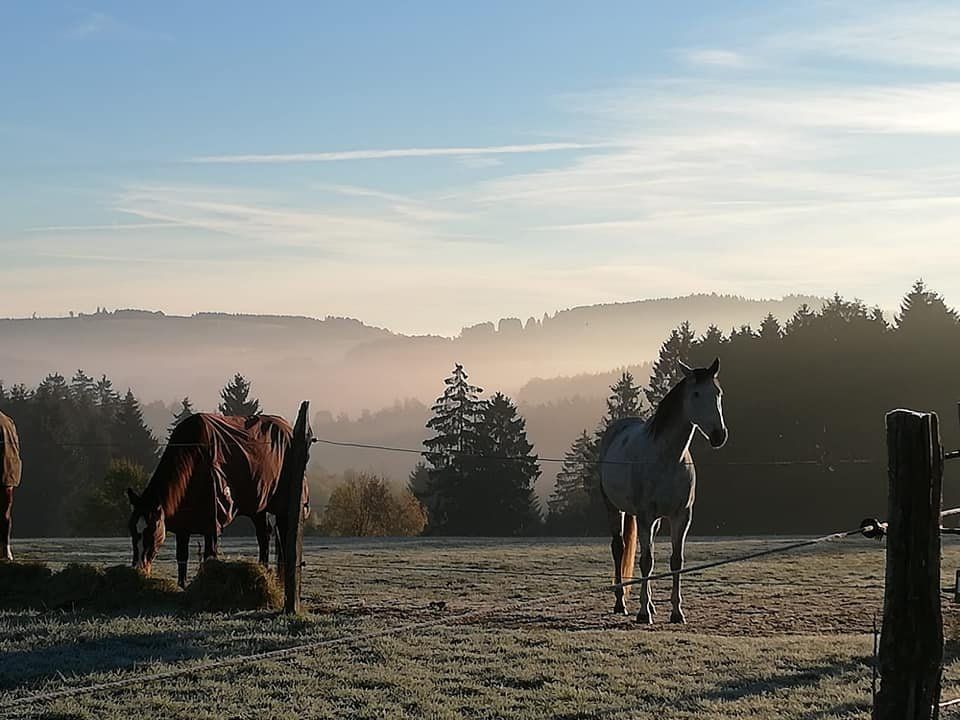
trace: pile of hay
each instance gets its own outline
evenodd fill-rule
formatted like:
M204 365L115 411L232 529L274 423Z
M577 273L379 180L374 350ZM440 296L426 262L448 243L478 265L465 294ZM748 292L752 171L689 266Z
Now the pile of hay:
M0 562L0 608L21 609L80 609L98 611L152 608L183 608L215 612L220 611L271 609L282 607L284 594L270 571L253 561L209 559L202 564L197 575L183 593L171 579L145 574L141 571L127 566L100 567L93 565L72 563L55 573L42 562Z
M126 566L101 567L83 564L71 563L55 574L44 564L33 562L0 563L0 607L71 609L79 608L101 610L150 605L171 605L177 602L178 587L168 579L148 576L137 570Z
M227 560L212 558L203 562L197 575L187 587L184 597L187 607L197 610L210 611L273 609L283 606L283 592L271 571L256 562L248 560Z

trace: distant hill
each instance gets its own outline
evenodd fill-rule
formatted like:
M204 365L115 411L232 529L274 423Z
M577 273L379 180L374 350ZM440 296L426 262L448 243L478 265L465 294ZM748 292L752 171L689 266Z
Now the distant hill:
M236 371L253 380L254 392L267 410L292 415L301 399L310 399L314 410L355 413L391 406L398 399L413 398L428 404L442 390L442 380L456 361L465 364L473 380L484 388L516 394L522 387L525 401L538 404L583 393L579 386L602 390L607 378L557 381L546 395L531 379L611 372L615 368L640 365L653 359L663 338L679 323L688 319L699 332L713 322L725 330L747 323L755 326L769 312L785 320L803 303L819 308L822 299L795 295L775 300L756 300L730 296L698 295L571 308L539 319L508 318L465 328L458 337L404 336L351 319L199 313L188 318L141 310L124 310L65 318L0 319L0 378L7 386L16 382L34 384L49 372L58 371L69 377L79 367L92 374L107 373L121 390L130 385L142 399L169 403L188 394L197 409L214 410L220 386Z

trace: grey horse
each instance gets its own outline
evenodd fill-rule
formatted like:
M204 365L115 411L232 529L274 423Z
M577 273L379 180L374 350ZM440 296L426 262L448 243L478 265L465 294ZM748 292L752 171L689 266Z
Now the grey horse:
M717 358L710 367L693 369L680 362L683 377L661 401L650 419L627 418L614 422L602 437L600 449L601 487L607 506L616 584L632 578L638 543L640 548L640 607L636 622L651 624L655 611L647 578L653 569L653 540L663 517L669 520L672 542L671 571L675 573L683 568L685 539L690 525L695 496L695 471L690 446L695 431L699 430L715 449L723 447L728 435L722 412L722 391L718 380L719 362ZM683 623L680 574L673 574L671 623ZM623 587L616 589L615 613L626 614Z

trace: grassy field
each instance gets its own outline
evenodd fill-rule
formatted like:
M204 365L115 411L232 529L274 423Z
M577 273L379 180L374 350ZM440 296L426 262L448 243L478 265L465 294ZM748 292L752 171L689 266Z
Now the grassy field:
M3 709L0 717L80 718L177 717L202 718L774 718L867 718L870 712L872 624L882 602L883 548L872 541L854 539L707 571L684 582L687 626L669 626L669 583L655 585L659 614L653 627L637 627L632 618L612 616L613 596L599 592L569 594L607 581L610 549L603 540L399 540L377 541L307 539L305 578L306 615L292 619L273 613L196 614L150 611L100 615L64 612L0 611L0 704L34 692L105 681L323 639L349 636L440 618L444 623L385 637L330 646L289 658L210 670L59 701ZM19 541L19 558L116 564L128 560L125 541L44 541ZM782 539L694 540L688 544L688 564L781 544ZM960 695L960 667L956 642L948 642L944 698ZM946 539L943 584L949 584L960 561L960 544ZM230 555L255 555L251 541L226 538L223 550ZM164 548L157 571L173 575L172 542ZM669 542L658 546L657 567L666 568ZM490 613L456 622L456 615L480 608ZM957 620L952 601L943 604L951 629ZM466 571L478 567L503 573Z

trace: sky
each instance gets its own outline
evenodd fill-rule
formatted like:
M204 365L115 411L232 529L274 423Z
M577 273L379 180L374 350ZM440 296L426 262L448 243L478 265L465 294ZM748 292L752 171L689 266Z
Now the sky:
M813 2L590 3L537 0L518 2L249 2L64 2L0 3L0 316L57 315L136 306L184 315L203 310L353 317L402 332L455 334L462 326L497 318L538 316L571 306L708 291L774 298L787 293L840 294L891 309L918 276L960 306L960 7L953 3Z

